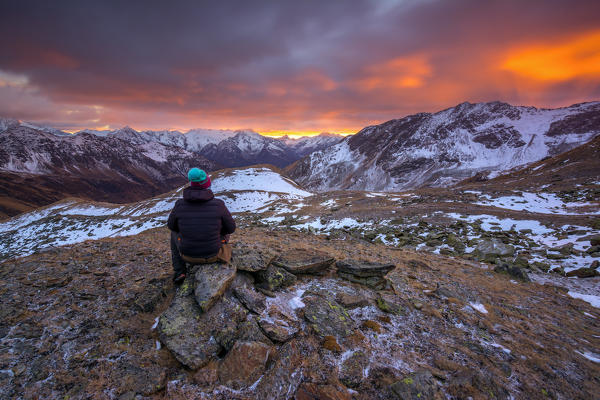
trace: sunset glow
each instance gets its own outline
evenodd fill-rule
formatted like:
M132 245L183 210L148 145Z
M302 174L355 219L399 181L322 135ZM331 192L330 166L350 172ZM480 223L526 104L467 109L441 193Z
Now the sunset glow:
M571 79L592 79L600 77L600 31L595 31L561 43L527 46L517 50L509 56L502 67L531 79L543 81L563 81Z
M271 136L304 136L324 132L353 134L364 127L419 112L435 112L463 102L504 101L518 106L557 107L600 99L600 2L588 0L558 1L391 0L243 2L234 0L222 3L153 3L143 8L128 2L102 2L93 7L76 1L65 1L49 6L44 2L3 2L0 8L0 115L73 131L85 128L114 129L127 125L139 130L250 129Z

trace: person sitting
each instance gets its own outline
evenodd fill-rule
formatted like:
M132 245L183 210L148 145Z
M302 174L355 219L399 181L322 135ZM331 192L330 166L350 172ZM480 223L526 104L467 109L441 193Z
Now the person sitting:
M235 222L223 201L216 198L210 188L211 184L210 178L203 169L193 168L188 171L189 186L184 189L182 199L177 200L169 216L167 225L171 232L171 252L174 275L173 279L176 284L183 282L186 276L186 262L193 265L198 264L218 262L228 263L231 259L232 254L231 247L228 243L229 235L235 232L236 226Z

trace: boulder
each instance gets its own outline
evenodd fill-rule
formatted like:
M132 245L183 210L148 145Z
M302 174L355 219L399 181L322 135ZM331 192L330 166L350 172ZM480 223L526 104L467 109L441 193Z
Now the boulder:
M391 264L387 264L371 262L361 261L351 261L346 260L342 261L338 261L336 265L338 272L342 272L344 273L353 275L357 277L371 277L375 276L382 277L395 268L395 265Z
M295 274L324 274L331 266L336 261L326 253L317 250L301 249L294 249L278 257L273 260L272 264L279 267L283 268L289 272Z
M356 293L346 293L342 292L336 293L336 301L340 304L347 309L351 309L360 307L364 307L369 305L369 299L363 294L357 291Z
M574 247L573 243L569 243L559 247L558 250L562 255L567 256L571 255L573 252L573 247Z
M590 245L593 246L600 246L600 235L594 235L589 239L590 241Z
M246 325L248 314L247 310L232 296L224 296L205 314L200 316L201 323L208 327L212 335L220 347L220 350L229 351L238 339L245 340L250 338L242 336L248 334L248 328Z
M205 313L223 294L235 277L236 270L231 264L215 263L202 265L199 267L194 276L195 284L194 294L200 308Z
M491 239L483 239L479 241L474 252L477 257L482 260L487 260L494 259L498 257L514 256L515 250L513 246L505 244L497 238L493 238Z
M191 296L178 296L176 295L170 306L160 317L158 327L157 326L160 341L167 347L179 362L192 369L196 369L204 366L218 353L220 346L212 336L210 328L203 323L199 317L201 311L195 299Z
M351 400L352 396L349 391L341 386L327 385L320 385L313 383L309 383L305 382L300 385L297 390L295 396L295 400Z
M278 342L285 342L292 338L300 329L300 321L293 315L287 312L275 305L271 305L260 317L258 323L267 336L272 340Z
M273 364L269 369L269 373L265 374L256 386L252 397L258 399L281 400L288 400L296 391L301 382L305 379L304 375L301 370L305 362L309 368L317 368L313 363L314 359L313 355L317 352L313 342L307 337L293 339L281 346L273 360Z
M466 302L465 298L465 294L461 292L460 293L458 289L452 289L446 286L438 286L434 292L436 295L442 298L447 298L445 299L452 298L461 300L464 302Z
M253 289L243 286L234 288L233 292L237 299L249 310L259 315L265 308L265 297L261 294Z
M340 369L339 378L344 385L350 388L355 388L359 386L364 377L364 372L369 362L367 355L363 351L359 350L354 352L347 358L343 361Z
M249 315L246 320L240 323L237 328L236 332L237 340L242 341L252 341L264 343L268 345L272 345L273 343L265 334L263 330L259 326L257 317Z
M352 320L344 307L343 307L333 299L317 295L308 291L303 294L302 300L305 304L304 313L304 318L316 334L322 337L329 335L337 337L345 337L353 334L352 325Z
M254 272L266 269L267 267L275 257L275 254L266 249L264 249L257 247L252 247L243 243L238 243L234 244L233 257L230 264L236 269L250 272Z
M589 278L591 277L600 276L600 273L595 269L597 268L589 267L583 267L567 272L566 275L568 277ZM599 261L595 261L596 264Z
M508 274L509 275L525 282L529 282L530 278L525 270L516 266L511 266L506 263L501 263L501 265L496 266L494 269L495 272Z
M338 276L351 282L358 283L373 289L380 290L390 289L390 282L384 278L386 274L396 267L392 264L387 264L368 262L344 261L338 261L336 264Z
M587 252L585 253L591 254L600 252L600 245L593 245L584 251Z
M376 304L378 308L382 311L396 315L402 315L406 314L409 309L409 305L396 295L382 293L376 300Z
M270 291L274 291L280 289L293 285L297 280L296 276L290 273L286 270L280 267L270 265L264 270L257 272L257 287Z
M432 375L429 371L419 371L414 373L405 375L401 380L390 386L393 392L398 398L403 400L416 399L438 399L440 400L445 398L435 381Z
M264 372L266 363L270 353L271 347L263 343L257 342L244 342L238 341L220 363L217 370L220 383L237 390L250 386L258 380Z
M170 306L160 317L157 329L160 341L171 351L178 361L192 369L200 368L204 366L221 352L230 350L238 338L247 338L251 332L246 325L248 312L236 299L228 295L221 298L207 311L203 313L191 292L191 284L187 279L178 290ZM260 333L255 330L252 336L261 340Z

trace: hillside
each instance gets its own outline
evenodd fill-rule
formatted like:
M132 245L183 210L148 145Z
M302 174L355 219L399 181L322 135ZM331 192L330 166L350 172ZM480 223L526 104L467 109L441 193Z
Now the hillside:
M270 298L253 288L261 282L258 273L239 271L229 290L206 314L199 314L201 325L217 328L216 342L196 342L192 310L172 308L187 301L185 283L178 292L172 287L167 230L161 227L127 238L104 239L55 249L1 265L2 289L0 384L3 397L134 398L136 394L153 398L186 399L310 398L363 399L411 398L419 392L427 398L492 398L496 399L593 398L600 385L599 310L553 285L523 282L493 273L485 265L422 252L402 250L353 238L329 238L298 232L245 227L233 236L235 248L267 252L292 260L300 254L357 262L364 260L396 265L386 278L390 288L378 291L368 285L382 280L341 274L331 265L323 275L305 274L288 277L288 287L274 287ZM208 357L198 364L185 356L186 342ZM192 364L192 369L184 368L174 355ZM180 318L178 325L166 325L170 318ZM177 333L178 341L163 335Z
M285 169L289 176L311 190L322 191L341 189L361 190L396 191L425 187L445 187L478 174L491 178L515 167L527 164L567 151L592 139L600 133L600 103L595 102L580 104L558 109L539 109L532 107L521 107L498 102L473 104L467 102L433 114L421 113L367 127L337 144L321 151L313 153Z
M146 199L171 190L185 183L187 170L192 167L199 167L211 171L225 167L236 167L268 163L283 167L314 151L323 149L338 142L342 136L324 133L317 136L297 139L266 137L252 131L208 130L193 129L184 134L177 131L137 131L129 127L111 131L82 130L72 135L50 127L39 126L23 121L0 118L0 219L11 216L70 197L115 203L126 203Z
M585 199L600 199L600 192L588 190L592 187L600 183L599 173L600 169L600 135L592 140L571 150L530 164L524 167L517 167L489 180L486 173L478 175L461 182L457 186L467 189L479 189L501 191L509 188L513 190L544 190L554 192L563 192L568 195Z
M600 201L575 198L533 187L520 190L425 189L399 193L343 191L314 194L305 190L271 166L255 166L212 173L213 189L233 213L239 228L231 240L235 248L233 266L198 269L178 290L172 286L166 219L181 189L141 202L119 205L68 199L0 223L0 300L3 304L0 320L0 397L89 398L249 399L253 398L346 399L431 398L590 398L600 387L599 314L600 300ZM588 183L593 192L600 184Z
M69 197L78 197L91 200L125 203L151 197L171 190L187 181L186 174L190 167L197 166L210 170L217 168L217 164L207 159L176 147L156 143L135 145L112 136L104 137L88 134L61 136L17 123L0 130L0 218L13 215Z
M426 189L400 193L342 191L314 194L303 189L271 167L259 166L219 171L213 174L213 189L242 223L311 232L334 237L350 234L358 238L387 245L446 254L469 259L485 258L481 251L494 244L503 243L507 253L499 261L535 272L552 270L561 273L591 266L600 253L591 243L591 238L600 234L600 200L596 194L600 184L592 183L578 191L581 196L573 196L568 192L550 192L546 189L511 190L505 185L502 190ZM24 255L49 247L79 242L91 238L132 235L156 227L164 226L169 212L180 193L181 189L141 202L122 205L95 203L72 199L17 217L0 225L0 259L11 256Z

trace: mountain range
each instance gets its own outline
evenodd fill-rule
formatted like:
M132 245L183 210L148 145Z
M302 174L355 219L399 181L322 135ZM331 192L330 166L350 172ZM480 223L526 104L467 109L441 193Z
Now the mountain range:
M87 199L120 203L136 201L162 193L187 182L186 173L193 165L213 171L219 166L212 161L178 147L157 143L134 144L115 136L100 137L87 133L71 136L64 136L20 124L12 124L0 132L0 215L12 215L68 197L77 197Z
M106 137L114 136L138 145L149 143L158 143L182 148L188 151L199 154L225 167L236 167L267 163L280 167L284 167L314 151L326 148L340 141L343 136L329 133L323 133L317 136L292 139L286 136L278 138L274 138L261 135L251 130L210 130L194 129L184 133L177 131L143 131L139 132L129 127L110 132L86 130L75 134L88 133Z
M312 190L324 191L338 189L396 191L425 186L439 187L453 184L477 174L493 177L504 171L561 153L591 140L600 133L600 102L576 104L565 108L549 109L515 106L499 102L473 104L466 103L435 113L421 113L367 127L357 133L324 150L315 152L286 168L286 172L299 183Z
M191 130L185 133L177 131L137 131L129 127L111 131L84 130L73 134L16 120L0 119L0 216L12 215L71 196L120 203L136 201L174 189L186 181L185 171L194 165L212 171L225 167L239 167L257 164L270 164L285 168L284 172L298 183L313 191L351 190L399 191L413 188L451 186L466 179L487 180L517 167L521 167L564 152L590 141L600 133L600 102L583 103L556 109L542 109L491 102L474 104L466 103L435 113L420 113L366 127L356 134L343 138L338 135L326 134L298 139L265 137L251 130Z
M85 130L71 134L52 128L10 119L0 119L0 217L14 215L68 197L73 197L117 203L137 201L171 190L185 183L187 170L194 166L210 171L231 166L243 166L261 163L285 166L314 150L322 149L339 141L342 136L324 133L318 136L298 139L266 137L252 131L206 130L191 130L184 134L177 131L136 131L128 126L114 131Z

